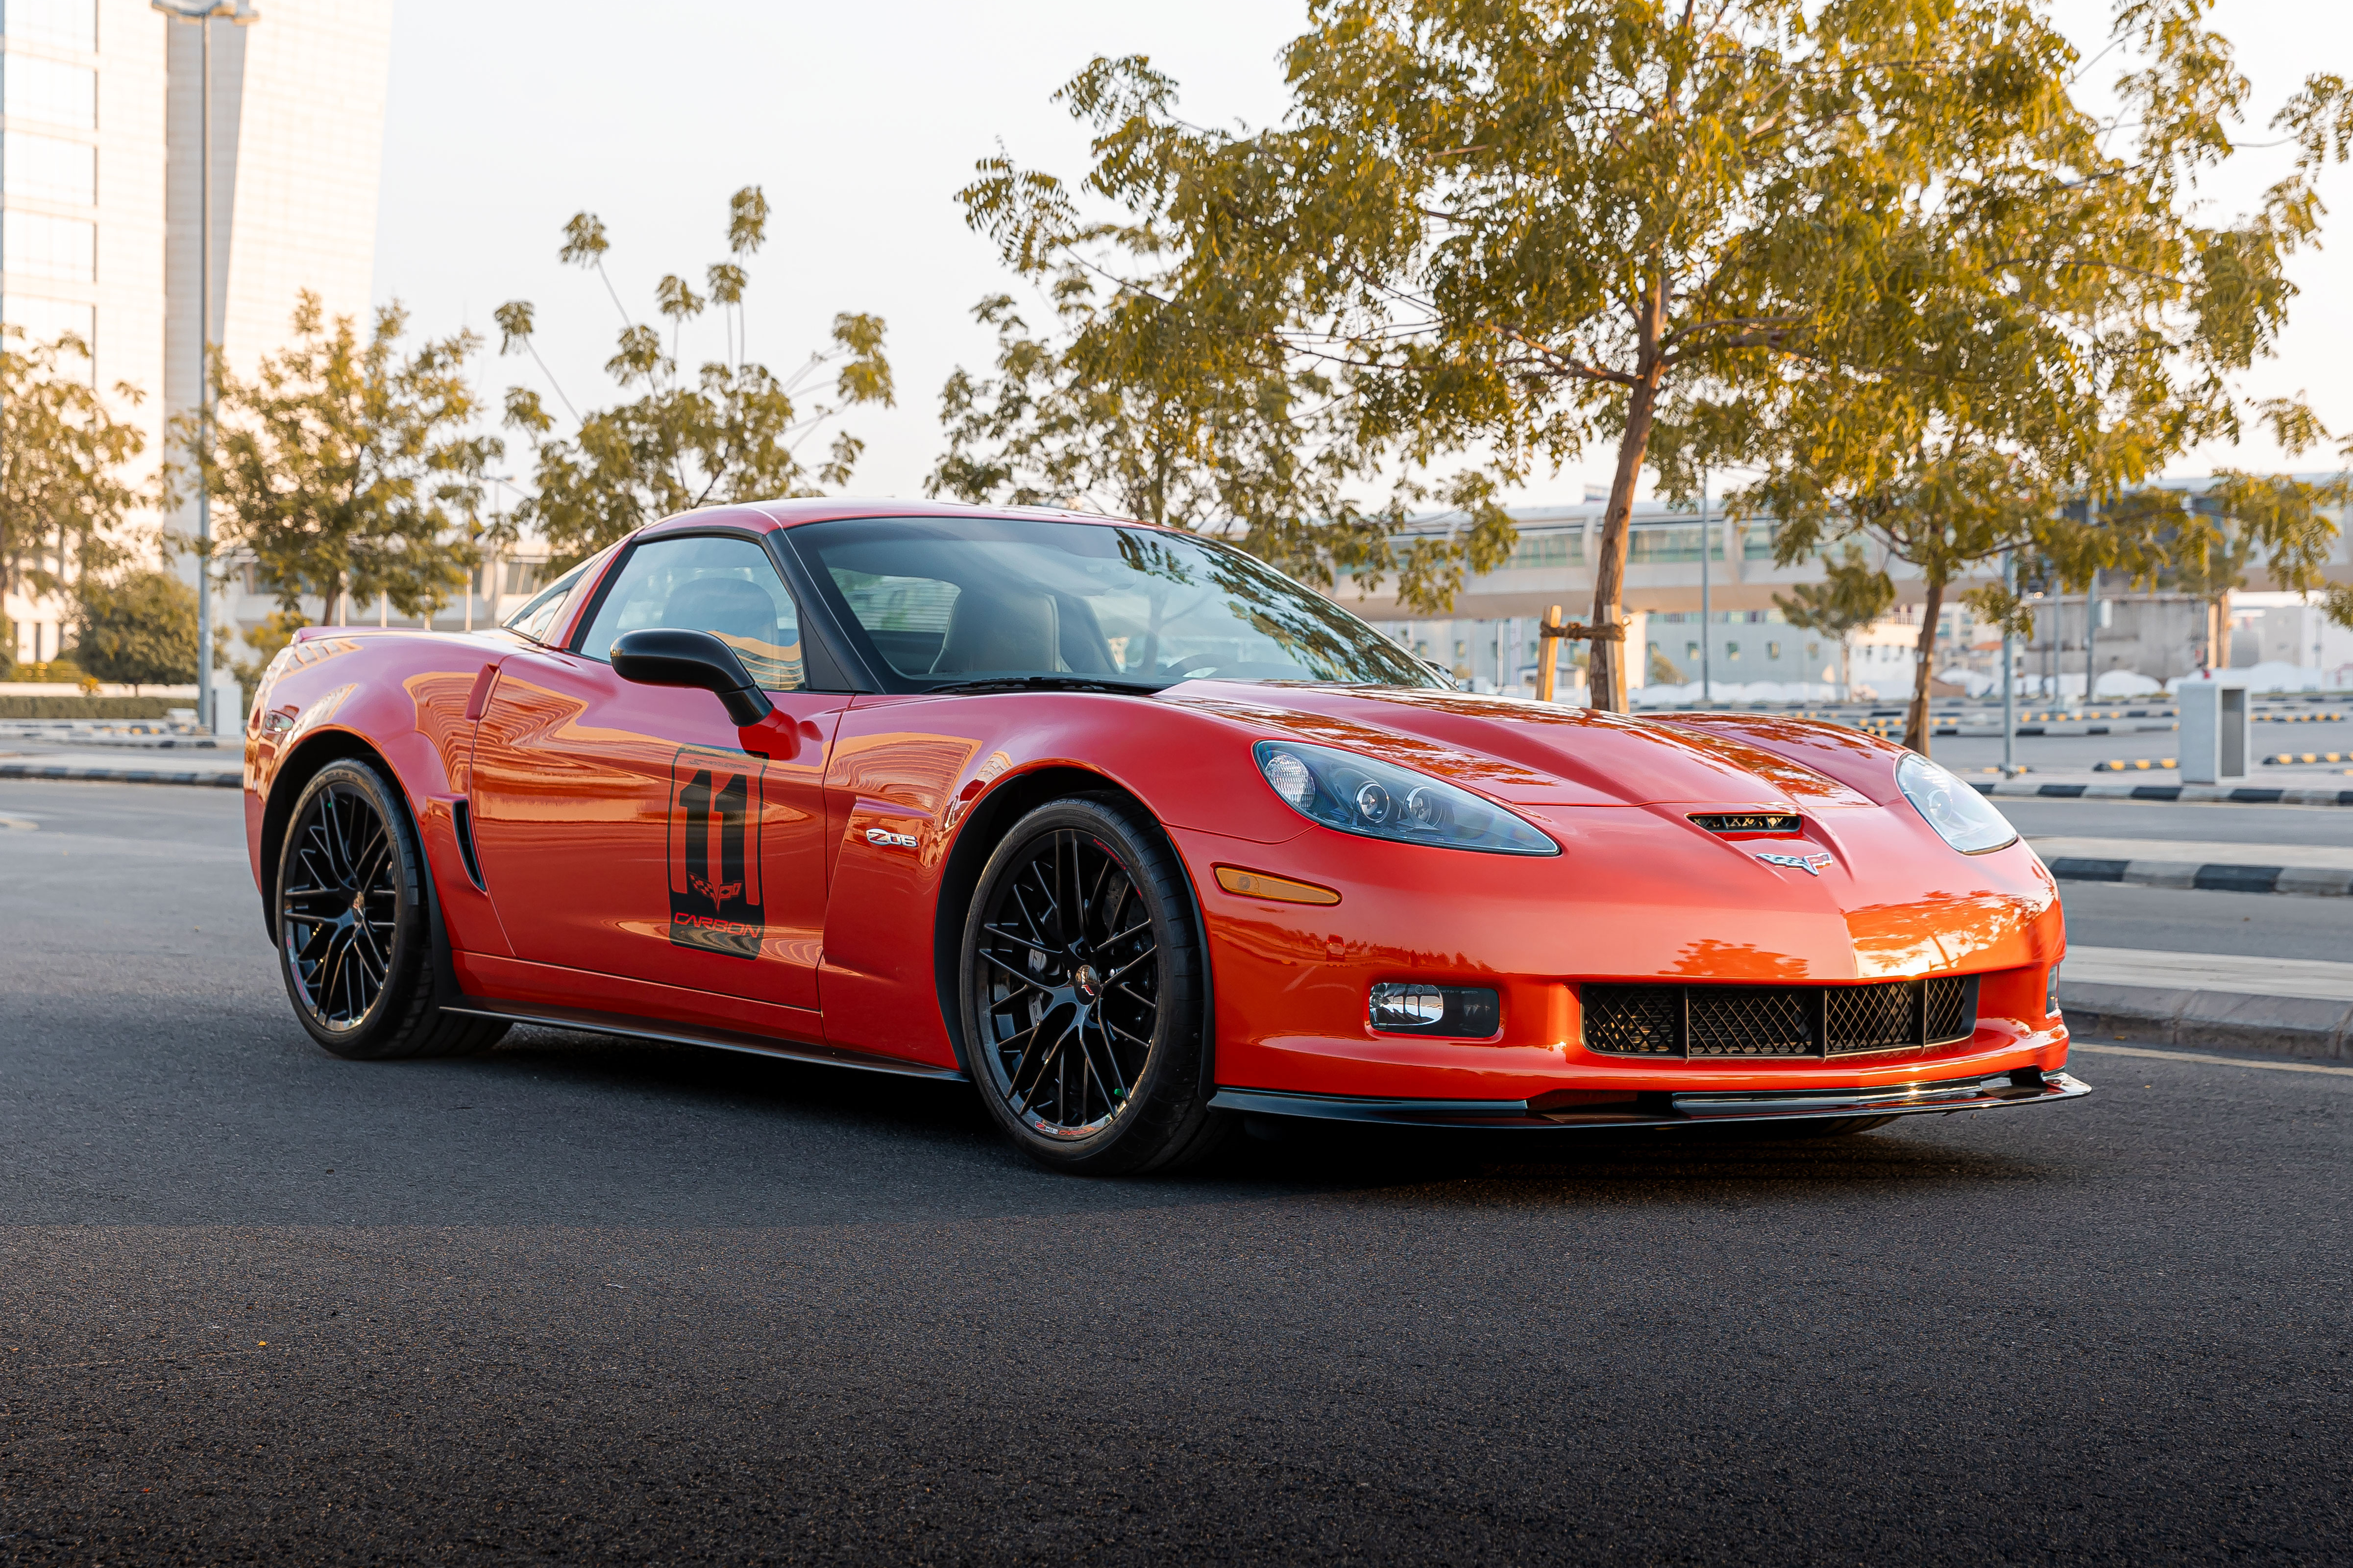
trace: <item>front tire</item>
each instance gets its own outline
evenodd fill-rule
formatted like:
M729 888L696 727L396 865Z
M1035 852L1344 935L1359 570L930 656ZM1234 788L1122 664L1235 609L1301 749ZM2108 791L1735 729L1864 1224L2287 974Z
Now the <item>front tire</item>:
M1206 1048L1206 958L1184 869L1151 820L1117 795L1083 795L1049 803L1017 822L984 867L963 933L959 981L967 1066L992 1116L1030 1157L1055 1170L1087 1174L1134 1174L1174 1169L1208 1156L1231 1130L1232 1118L1208 1109L1199 1091L1201 1055Z
M293 808L274 884L280 971L297 1017L316 1042L336 1056L363 1061L467 1053L495 1044L507 1026L502 1021L444 1014L435 1004L430 951L429 884L414 829L398 792L376 767L355 758L331 762L306 783Z

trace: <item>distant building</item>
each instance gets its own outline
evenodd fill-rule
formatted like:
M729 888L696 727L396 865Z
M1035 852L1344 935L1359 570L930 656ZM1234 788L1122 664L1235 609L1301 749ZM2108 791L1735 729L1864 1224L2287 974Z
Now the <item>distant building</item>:
M132 416L148 435L147 476L163 455L168 421L196 401L202 96L200 27L161 15L145 0L5 0L0 6L0 318L45 341L70 330L92 345L97 385L127 382L145 395ZM261 15L252 26L213 22L212 331L233 365L245 370L284 342L299 290L317 291L332 314L368 315L393 0L247 0ZM65 606L12 596L5 607L19 660L55 656ZM193 534L192 506L162 521ZM193 583L195 563L184 554L177 566Z
M1836 640L1789 626L1774 598L1822 575L1819 560L1775 564L1775 524L1767 519L1734 523L1715 513L1706 523L1709 620L1700 617L1702 521L1692 510L1645 501L1633 508L1623 595L1630 645L1642 650L1630 670L1632 688L1690 685L1706 674L1720 699L1778 689L1791 698L1827 699L1840 681ZM1343 579L1332 596L1467 686L1479 690L1533 691L1542 647L1537 629L1551 605L1577 622L1588 616L1605 505L1513 508L1521 536L1509 560L1495 571L1470 578L1447 617L1414 616L1396 601L1394 578L1366 596ZM2090 653L2103 679L2128 675L2156 683L2199 668L2204 658L2204 604L2180 594L2139 592L2111 573L2103 582ZM2251 593L2239 595L2228 662L2240 668L2268 661L2333 668L2353 662L2353 645L2326 639L2318 610L2296 609L2257 571ZM1852 643L1851 682L1889 700L1910 692L1926 586L1914 570L1897 562L1890 567L1899 601L1888 619L1856 632ZM2037 597L2036 634L2015 648L2021 679L2063 693L2082 690L2087 653L2084 594ZM1934 671L1942 690L1999 683L2000 635L1974 616L1962 595L1985 577L1948 584L1938 619ZM1578 645L1562 645L1561 691L1581 688ZM2340 537L2327 574L2339 582L2353 576L2353 543ZM1414 521L1408 535L1442 535L1460 522L1442 515ZM2166 481L2166 488L2200 492L2207 480Z

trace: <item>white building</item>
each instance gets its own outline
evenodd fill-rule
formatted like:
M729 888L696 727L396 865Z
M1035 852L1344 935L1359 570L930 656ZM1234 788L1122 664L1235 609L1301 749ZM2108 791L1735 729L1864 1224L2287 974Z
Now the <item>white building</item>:
M93 345L96 384L129 384L145 395L128 414L147 435L146 479L164 453L168 423L197 396L203 28L159 13L147 0L0 0L0 317L43 340L71 330ZM245 0L246 22L212 22L212 333L234 366L246 371L284 342L299 290L317 291L331 313L368 316L393 0ZM12 595L5 606L20 661L55 656L66 607ZM164 521L192 535L195 509L184 505ZM176 564L194 582L195 560L183 553Z
M1704 671L1719 700L1823 700L1838 689L1837 641L1788 625L1777 602L1799 584L1821 580L1820 560L1776 564L1775 525L1766 519L1739 522L1644 500L1632 509L1623 593L1634 689L1652 688L1651 700L1690 700ZM1509 559L1494 571L1468 577L1447 618L1417 616L1396 599L1394 577L1367 595L1343 579L1333 597L1475 690L1533 691L1542 650L1538 629L1549 605L1577 622L1589 614L1605 506L1588 504L1511 509L1520 537ZM2021 675L2063 692L2082 689L2086 657L2097 660L2103 690L2140 680L2158 683L2200 668L2204 660L2203 602L2118 580L2109 573L2100 588L2096 629L2086 634L2084 594L2036 597L2037 635L2015 649ZM2259 565L2235 603L2230 666L2279 662L2319 670L2333 686L2353 659L2353 644L2329 639L2320 612L2280 594ZM1910 693L1926 586L1916 570L1873 549L1869 552L1890 571L1898 600L1889 618L1853 636L1852 683L1888 700ZM1947 584L1938 619L1935 671L1957 691L1971 674L1991 682L2000 666L2000 635L1977 619L1963 595L1994 574ZM2340 534L2324 573L2331 582L2353 581L2353 540ZM1561 690L1581 687L1577 644L1561 645ZM1438 515L1409 523L1407 536L1445 535L1460 521ZM2211 480L2163 480L2163 487L2200 495Z

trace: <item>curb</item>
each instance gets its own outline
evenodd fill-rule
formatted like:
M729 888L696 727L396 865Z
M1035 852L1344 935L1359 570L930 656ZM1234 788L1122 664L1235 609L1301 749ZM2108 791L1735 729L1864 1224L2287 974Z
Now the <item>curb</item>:
M2353 1001L2068 981L2062 975L2062 1011L2073 1036L2101 1034L2192 1048L2217 1047L2306 1058L2342 1058L2353 1053Z
M2061 857L2044 862L2053 877L2060 880L2119 883L2165 888L2324 897L2353 897L2353 869Z
M0 763L0 778L41 781L106 782L237 788L242 786L242 774L217 770L171 772L150 769L82 768L17 763Z
M2137 784L2123 783L2056 783L2034 784L2013 780L1964 780L1981 794L2004 798L2081 798L2122 799L2165 802L2353 806L2353 789L2292 788L2189 784Z

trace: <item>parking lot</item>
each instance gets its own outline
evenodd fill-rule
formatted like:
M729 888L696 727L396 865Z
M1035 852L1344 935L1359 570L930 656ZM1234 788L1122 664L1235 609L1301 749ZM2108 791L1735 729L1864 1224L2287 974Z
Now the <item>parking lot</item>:
M465 1561L522 1553L647 1560L1453 1561L1609 1556L1719 1562L2094 1557L2133 1562L2316 1561L2348 1532L2347 1239L2341 1193L2353 1073L2309 1063L2079 1052L2091 1100L2040 1110L1918 1120L1827 1145L1694 1135L1253 1142L1220 1168L1176 1181L1087 1183L1039 1173L1001 1143L959 1089L536 1031L476 1060L356 1066L318 1053L286 1012L244 866L235 792L126 785L0 783L1 979L0 1560ZM2106 888L2075 936L2192 931L2275 952L2328 901Z

